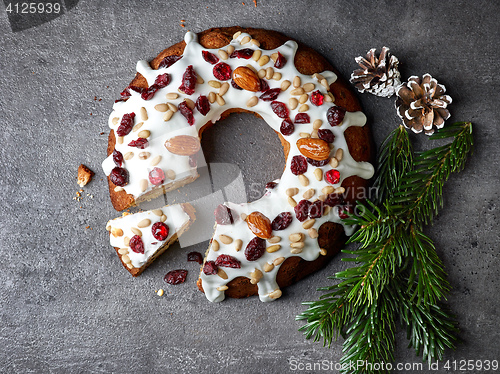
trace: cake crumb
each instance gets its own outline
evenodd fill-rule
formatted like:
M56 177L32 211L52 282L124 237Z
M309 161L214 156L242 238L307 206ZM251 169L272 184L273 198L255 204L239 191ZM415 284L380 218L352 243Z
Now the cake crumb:
M159 289L157 292L157 295L161 297L162 295L163 297L164 291L163 289Z
M83 187L90 182L94 174L95 173L88 168L88 167L83 164L81 164L78 169L78 175L77 182L80 187ZM84 190L80 190L81 193Z

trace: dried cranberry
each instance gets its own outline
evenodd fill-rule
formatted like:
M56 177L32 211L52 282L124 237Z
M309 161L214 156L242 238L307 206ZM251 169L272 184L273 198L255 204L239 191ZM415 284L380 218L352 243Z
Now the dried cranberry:
M189 162L189 166L193 168L197 167L197 158L196 154L194 155L190 155L188 160Z
M329 160L328 158L323 160L315 160L307 157L306 160L307 162L313 166L318 167L324 166L328 164Z
M254 50L249 48L243 48L245 49L241 49L233 51L229 57L232 58L237 58L250 59L252 56L254 52Z
M153 84L141 93L141 98L146 101L152 99L157 91L160 89L160 86Z
M324 100L324 96L321 94L319 90L315 90L317 91L312 92L310 98L311 103L317 106L318 106L322 105Z
M158 185L162 184L165 180L165 175L162 169L156 167L154 168L149 173L149 181L154 185Z
M141 87L129 85L125 90L120 93L120 95L122 99L129 98L131 95L130 90L132 90L141 94L143 93L145 89Z
M215 261L215 265L222 267L237 268L241 268L241 264L240 261L233 257L233 256L221 254L222 255L219 255Z
M218 266L216 265L214 261L206 261L204 266L203 267L203 271L205 275L212 275L217 274L218 270Z
M128 113L123 115L122 119L119 126L116 131L117 136L124 136L130 133L133 127L134 123L135 114L133 111L132 113Z
M343 107L333 106L328 109L327 114L327 118L328 122L332 127L335 126L340 125L344 118L346 111Z
M196 262L200 264L204 263L203 262L203 258L202 255L198 252L190 252L189 254L188 252L187 259L189 261Z
M275 88L273 89L269 89L262 94L259 98L264 101L272 101L276 99L281 92L281 89L279 88Z
M321 218L323 214L324 203L320 200L317 200L312 203L311 204L309 208L309 217L312 218Z
M130 239L129 244L129 245L132 251L136 253L144 254L144 244L141 237L139 235L135 235Z
M245 256L248 261L255 261L261 257L265 252L266 242L264 239L257 237L252 238L246 247L245 252Z
M165 74L158 75L155 80L154 85L157 85L159 89L160 88L163 88L167 86L170 82L170 75L167 73L163 73Z
M329 206L332 207L343 203L343 198L341 194L332 193L327 196L328 197L324 200L324 204Z
M333 143L335 136L331 130L327 129L319 129L318 131L318 135L319 139L321 139L327 142L328 143Z
M294 124L292 122L289 118L286 118L281 124L280 128L280 132L284 135L286 136L290 135L294 132L295 128Z
M265 187L266 189L270 190L274 189L277 185L277 183L272 181L270 182L268 182Z
M232 210L226 206L222 204L221 204L219 205L218 205L214 212L216 223L222 225L226 225L233 224L234 222L233 213L232 215Z
M269 90L269 86L266 80L262 79L260 79L260 90L258 91L265 92L268 90Z
M278 231L279 230L283 230L287 228L292 222L293 218L291 213L289 212L281 212L272 222L272 230Z
M189 107L185 101L182 101L178 106L178 108L181 114L185 117L188 122L188 123L191 127L194 123L194 118L192 109L190 108Z
M279 69L283 68L287 61L285 57L279 52L277 52L278 54L278 56L274 65L274 67Z
M295 116L294 123L299 124L303 124L310 123L310 118L308 114L306 113L299 113Z
M196 107L199 112L203 115L205 116L210 110L210 103L207 97L203 95L200 95L196 101Z
M287 106L282 102L277 101L273 101L271 104L271 107L273 111L278 117L283 118L288 118L289 116L289 110Z
M133 147L135 147L139 149L145 149L149 144L146 138L139 138L136 140L134 140L129 143L128 142L128 146Z
M194 70L192 65L189 65L183 75L182 79L182 83L180 87L179 86L179 90L189 95L193 94L195 91L195 89L197 81L197 76L195 71Z
M214 66L213 70L213 74L216 79L224 81L230 79L231 77L232 71L231 67L227 64L223 62L221 62Z
M213 65L215 65L219 60L219 58L214 54L210 52L206 51L202 51L202 55L204 60L209 63Z
M338 214L341 219L345 219L349 218L350 214L354 213L354 209L352 205L345 205L343 206L339 206L338 209Z
M295 155L297 156L293 156L291 163L291 170L294 175L299 175L304 174L307 170L308 169L306 158L300 155Z
M167 283L174 285L180 284L185 282L187 275L188 271L183 269L177 269L179 270L174 270L169 272L165 275L164 280Z
M294 209L295 213L297 219L301 222L305 221L308 218L309 214L309 210L311 203L310 201L306 200L301 200L295 207Z
M113 151L113 155L112 157L114 162L116 166L121 167L124 159L123 160L123 156L121 152L116 150Z
M243 90L243 88L242 88L236 84L236 83L232 78L231 82L231 86L234 88L239 90Z
M167 68L169 67L182 58L182 56L177 56L171 55L173 56L166 56L159 64L158 68Z
M329 184L335 184L339 183L340 179L340 174L338 170L333 169L328 171L325 174L325 178Z
M113 168L109 176L111 181L112 182L117 186L123 187L124 186L129 183L128 182L129 177L128 175L128 171L125 169L120 167L117 167Z
M165 240L168 236L169 232L169 228L165 223L161 222L157 222L152 225L151 231L152 229L152 234L154 238L160 241L161 241Z

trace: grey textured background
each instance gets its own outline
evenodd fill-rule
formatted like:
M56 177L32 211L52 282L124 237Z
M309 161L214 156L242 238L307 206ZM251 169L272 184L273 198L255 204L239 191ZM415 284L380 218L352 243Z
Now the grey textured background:
M326 277L344 268L338 257L325 269L286 290L279 301L265 305L255 298L211 304L196 290L197 264L186 262L186 251L204 251L207 242L185 249L176 244L137 279L133 279L120 265L104 231L106 221L118 215L111 206L100 164L105 155L107 140L107 118L115 98L134 76L136 60L153 58L160 50L182 39L186 30L200 31L210 27L238 25L276 29L317 49L347 77L356 66L353 58L373 47L389 46L401 62L402 79L429 72L445 85L453 99L451 121L471 120L474 124L476 150L463 173L453 176L445 188L445 207L428 233L435 241L454 287L447 302L460 321L462 344L446 354L446 360L499 359L499 215L498 87L500 6L494 1L388 1L378 2L329 1L279 1L259 0L256 8L250 0L209 2L177 0L152 2L104 1L72 1L65 14L39 26L13 33L4 9L0 4L0 114L2 130L0 152L0 285L0 371L4 373L139 373L287 373L293 356L303 364L329 360L337 363L341 356L341 341L328 349L304 339L294 318L304 307L299 303L319 297L316 287L330 284ZM203 143L208 162L234 162L243 172L245 183L259 186L281 175L283 160L278 139L264 123L249 115L234 115L208 132ZM371 124L377 145L399 123L391 100L365 94L359 96ZM97 173L92 183L85 187L81 203L72 200L77 190L76 169L83 162ZM176 267L189 269L187 283L175 287L163 284L163 274ZM406 346L405 333L398 332L397 362L421 362ZM412 136L419 149L431 146L425 135ZM165 288L165 297L156 297L154 289ZM277 152L261 152L270 144Z

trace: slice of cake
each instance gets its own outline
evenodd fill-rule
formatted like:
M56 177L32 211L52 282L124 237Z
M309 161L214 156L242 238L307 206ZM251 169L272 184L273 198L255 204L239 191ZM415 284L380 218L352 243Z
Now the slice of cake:
M134 277L140 275L145 268L149 265L183 234L195 220L195 209L188 203L177 204L156 209L132 214L128 213L124 213L122 217L111 220L107 223L106 228L110 234L110 243L115 249L123 265Z

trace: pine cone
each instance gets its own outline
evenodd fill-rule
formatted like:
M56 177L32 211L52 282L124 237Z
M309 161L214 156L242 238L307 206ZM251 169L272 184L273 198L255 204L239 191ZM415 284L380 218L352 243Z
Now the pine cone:
M422 78L415 76L410 77L407 84L400 85L395 94L399 97L396 101L396 109L406 128L410 128L416 133L420 133L423 129L428 136L435 132L433 126L438 129L442 128L446 119L450 118L450 113L446 108L452 101L451 97L443 94L446 92L445 87L437 82L430 74L425 74Z
M395 92L395 88L401 84L398 68L399 60L394 56L389 53L389 48L383 47L379 57L375 56L375 48L370 50L364 58L360 56L355 59L362 69L355 70L351 75L350 82L354 84L361 93L366 91L378 96L385 97L391 97Z

